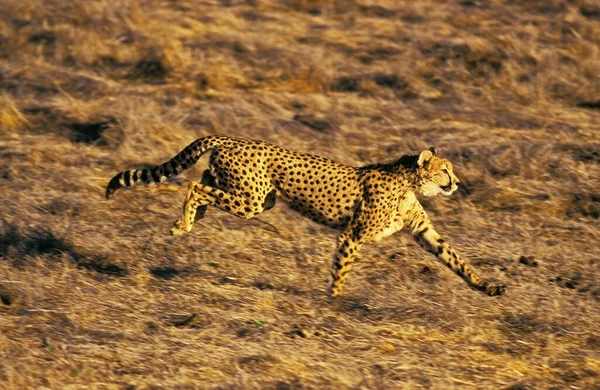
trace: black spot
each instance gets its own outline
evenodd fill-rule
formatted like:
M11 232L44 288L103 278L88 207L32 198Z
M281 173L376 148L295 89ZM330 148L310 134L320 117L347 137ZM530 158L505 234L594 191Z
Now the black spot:
M103 135L105 131L114 127L119 123L115 118L109 118L109 119L97 122L79 123L72 123L68 126L71 131L71 140L77 143L96 144L102 146L108 146L108 140L104 139Z
M168 73L167 67L164 63L164 60L158 57L148 57L148 58L140 60L135 66L134 70L130 73L129 77L133 79L143 79L148 82L155 83L162 83L164 79Z
M314 115L308 114L296 114L293 119L316 131L321 132L329 132L333 129L333 125L329 122L325 120L321 119L317 119ZM308 159L304 156L303 160L305 161ZM305 166L309 166L306 163Z
M182 273L182 271L180 271L172 267L157 267L149 270L152 275L158 278L169 280Z
M519 261L522 264L527 265L532 267L536 267L538 266L538 262L535 260L533 256L520 256Z
M156 167L151 170L151 174L154 181L155 182L160 182L160 180L159 167Z
M600 100L595 100L597 101L585 101L578 103L577 104L578 107L583 108L600 110Z
M373 80L377 85L395 90L400 90L408 88L408 83L402 78L398 76L391 74L377 74L372 76Z
M333 91L346 92L358 92L360 87L360 83L362 79L361 77L345 76L338 78L332 87Z
M361 13L368 17L389 18L393 18L397 16L396 11L388 9L384 7L376 5L372 6L367 6L361 5L359 9L360 9Z
M0 293L0 301L5 305L9 306L12 304L12 300L10 295L6 293Z
M127 171L123 172L123 178L125 186L131 186L131 171Z

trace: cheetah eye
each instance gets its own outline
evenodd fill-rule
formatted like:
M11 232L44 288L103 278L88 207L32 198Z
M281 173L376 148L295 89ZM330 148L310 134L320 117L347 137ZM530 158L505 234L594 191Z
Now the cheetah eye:
M442 171L444 173L448 175L449 175L449 173L447 169L445 168L443 168Z

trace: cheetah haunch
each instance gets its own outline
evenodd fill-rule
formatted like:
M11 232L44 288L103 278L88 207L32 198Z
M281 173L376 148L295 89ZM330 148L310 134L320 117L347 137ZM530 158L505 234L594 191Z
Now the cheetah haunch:
M438 156L434 148L422 151L419 155L406 155L391 163L370 165L358 168L344 165L322 157L291 151L265 142L218 136L208 136L195 141L166 163L150 169L124 171L113 177L106 188L107 199L121 187L161 182L193 166L205 152L211 150L209 168L204 171L200 183L193 182L189 184L182 215L171 230L171 235L180 235L190 231L194 222L202 218L210 205L242 218L248 219L274 206L276 198L284 199L291 208L314 221L331 227L340 231L333 260L328 291L332 296L340 296L355 257L363 244L379 240L401 230L409 231L418 244L466 281L471 287L492 296L502 294L506 287L481 280L459 256L455 250L435 231L416 195L433 196L438 194L451 195L457 188L459 180L453 173L451 161Z

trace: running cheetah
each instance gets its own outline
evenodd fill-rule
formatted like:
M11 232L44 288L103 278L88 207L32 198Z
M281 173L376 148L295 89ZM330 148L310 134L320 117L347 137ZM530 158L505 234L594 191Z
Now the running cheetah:
M503 294L505 286L481 280L459 256L455 250L435 231L416 195L433 196L438 194L451 195L457 188L459 181L454 174L451 162L437 155L436 150L431 148L416 155L406 155L393 162L356 167L348 166L322 157L291 151L265 142L220 136L208 136L195 141L166 163L150 169L124 171L113 177L107 186L106 199L121 187L161 182L193 166L205 152L211 150L209 168L204 171L200 183L190 182L181 219L175 222L170 234L180 235L190 231L195 220L202 219L209 204L246 220L273 207L277 198L285 200L291 208L312 220L340 231L331 268L328 292L331 296L340 296L355 257L363 244L382 239L404 229L410 232L418 244L431 253L474 288L492 296Z

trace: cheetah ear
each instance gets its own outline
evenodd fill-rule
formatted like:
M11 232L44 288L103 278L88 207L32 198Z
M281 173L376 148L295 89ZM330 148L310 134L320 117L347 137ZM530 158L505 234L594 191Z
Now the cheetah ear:
M434 153L430 150L425 150L420 153L417 164L418 164L419 167L421 167L432 158L435 153Z
M438 152L436 148L432 146L432 147L429 148L429 149L435 157L438 153Z

